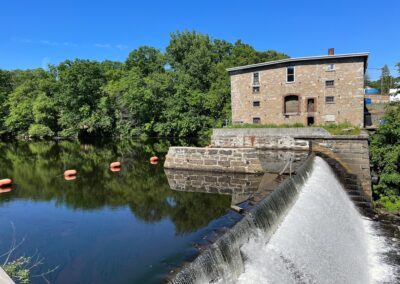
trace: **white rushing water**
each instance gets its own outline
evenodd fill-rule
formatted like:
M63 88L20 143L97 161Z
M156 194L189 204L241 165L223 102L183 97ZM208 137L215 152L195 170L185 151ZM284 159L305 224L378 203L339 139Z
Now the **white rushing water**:
M336 178L328 164L322 159L317 157L314 162L313 170L303 187L296 202L276 231L274 235L268 240L260 229L257 233L257 237L253 238L242 246L241 250L245 257L244 272L239 276L237 283L344 283L363 283L393 283L392 274L392 268L384 263L381 255L385 249L385 240L378 235L372 225L372 221L365 218L359 213Z

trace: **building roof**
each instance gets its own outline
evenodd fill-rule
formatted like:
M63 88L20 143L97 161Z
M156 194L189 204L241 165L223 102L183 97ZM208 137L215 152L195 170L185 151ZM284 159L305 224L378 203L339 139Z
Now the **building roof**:
M350 53L346 54L328 55L314 56L304 57L290 58L279 60L259 63L247 65L228 68L226 69L228 72L254 68L273 65L285 63L290 63L306 61L319 60L334 59L347 58L364 57L366 62L368 58L369 54L368 52L364 52L360 53Z

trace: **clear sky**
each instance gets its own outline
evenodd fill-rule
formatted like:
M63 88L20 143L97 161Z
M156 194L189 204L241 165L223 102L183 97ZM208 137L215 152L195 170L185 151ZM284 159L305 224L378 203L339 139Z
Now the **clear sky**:
M149 45L164 50L169 40L169 33L178 30L194 30L208 34L212 37L226 40L233 42L240 39L260 50L273 49L287 54L292 57L306 56L326 54L329 47L335 47L335 53L370 52L369 65L369 73L372 78L379 78L380 71L375 69L387 63L393 75L397 75L395 64L400 61L400 0L302 0L226 1L211 0L193 1L156 0L150 1L129 1L115 0L111 1L67 0L0 0L0 69L21 69L39 67L46 67L48 63L56 64L66 59L125 60L130 50L142 45Z

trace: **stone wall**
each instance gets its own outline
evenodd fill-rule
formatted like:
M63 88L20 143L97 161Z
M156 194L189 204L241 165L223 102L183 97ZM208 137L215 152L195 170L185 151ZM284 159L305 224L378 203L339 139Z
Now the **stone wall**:
M314 124L335 123L349 122L363 128L364 118L364 57L352 58L330 59L301 62L292 62L284 64L278 64L230 72L231 83L232 123L253 123L253 118L260 118L260 122L264 124L269 123L279 124L290 123L301 123L307 126L307 116L314 116ZM297 114L284 114L284 97L288 95L297 95L299 99L299 107ZM286 82L286 66L295 66L295 82ZM259 93L253 94L253 72L259 72ZM307 108L307 99L314 99L314 111L310 112ZM335 63L335 69L331 71L326 68L328 63ZM334 96L334 103L325 102L326 96ZM326 80L334 80L334 86L325 86ZM253 102L260 102L254 107Z
M286 149L291 150L309 150L309 144L307 139L294 139L296 138L305 136L310 137L326 137L330 135L325 129L319 128L224 128L220 129L213 129L213 133L211 143L213 147L254 147L260 149L278 149L282 150Z
M365 196L368 201L372 198L368 139L368 134L363 134L356 136L336 135L332 135L323 129L317 128L257 128L249 129L233 128L231 129L215 129L212 138L212 147L252 147L260 150L258 155L264 170L266 170L263 161L262 149L271 149L304 150L316 152L339 163L341 167L354 181L348 181L354 190L357 190ZM284 159L276 158L277 169L281 166Z
M335 168L334 162L340 165L341 170L344 170L346 175L353 176L355 180L344 180L345 187L347 187L351 190L362 192L367 202L371 200L372 196L371 183L368 136L360 135L362 136L336 136L335 138L325 139L316 139L310 140L311 144L311 151L321 154L325 157L333 160L330 164Z
M164 164L165 168L193 170L214 171L248 173L255 173L262 172L262 166L257 154L257 150L253 148L223 148L219 149L209 148L185 147L170 147Z

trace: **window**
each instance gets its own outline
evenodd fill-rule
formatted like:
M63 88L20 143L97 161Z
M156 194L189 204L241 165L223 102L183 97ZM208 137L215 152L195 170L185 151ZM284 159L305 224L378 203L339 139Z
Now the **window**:
M315 112L315 102L314 98L309 98L311 99L307 99L307 112Z
M253 101L253 107L259 107L260 105L260 101Z
M331 63L332 64L327 64L327 71L334 71L335 69L335 64Z
M261 123L261 119L258 117L253 117L253 124L260 124Z
M334 87L334 80L329 80L325 81L325 86L328 87Z
M258 86L260 84L259 79L259 72L254 72L253 75L253 85Z
M328 103L334 103L334 96L327 96L325 97L325 101L328 105Z
M299 99L297 95L289 95L284 98L284 113L287 114L297 114L299 110Z
M260 91L260 87L253 87L253 94L258 94Z
M294 66L290 66L288 67L287 68L287 82L294 82L295 80L295 68Z

